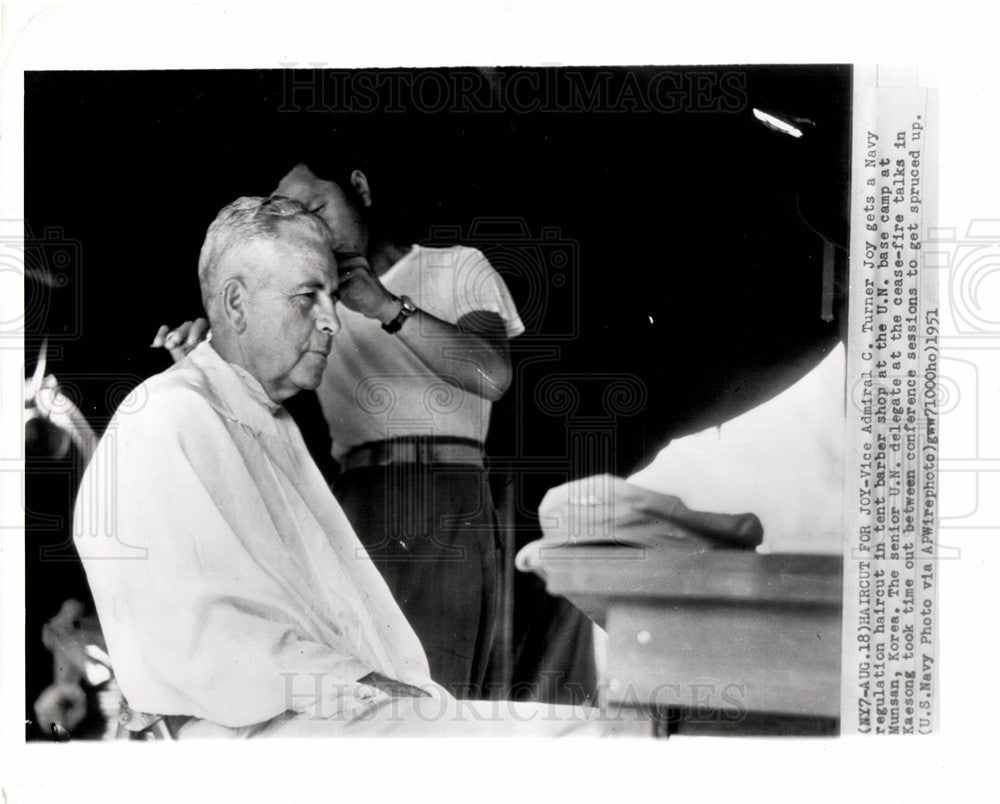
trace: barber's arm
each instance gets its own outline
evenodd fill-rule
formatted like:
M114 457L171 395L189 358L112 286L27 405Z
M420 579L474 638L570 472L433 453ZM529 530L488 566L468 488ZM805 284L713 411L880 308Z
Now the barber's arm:
M385 337L397 337L432 371L446 381L466 391L493 401L499 400L510 385L512 373L505 327L499 315L490 311L476 311L463 316L455 325L417 308L407 317L402 301L385 288L365 261L360 260L357 266L342 266L340 278L340 298L345 307L390 326L402 313L405 317L399 329Z
M447 382L491 401L498 401L510 386L512 373L506 329L500 316L492 311L480 310L463 315L455 325L417 308L395 333L385 337L398 337L430 370ZM354 267L341 258L340 298L345 307L386 325L397 319L403 309L402 301L385 288L363 258L358 258ZM175 362L179 361L205 338L210 325L203 317L184 323L172 330L161 325L150 346L167 348Z
M396 333L385 337L398 337L436 374L446 381L492 401L498 401L510 385L512 374L507 337L503 321L495 312L479 311L463 316L455 326L418 309ZM175 362L180 361L206 337L210 326L205 318L185 322L171 330L166 324L160 327L150 346L154 348L166 348ZM373 314L345 305L383 323L394 321L403 305L379 283L378 287L387 295L384 302L370 308Z

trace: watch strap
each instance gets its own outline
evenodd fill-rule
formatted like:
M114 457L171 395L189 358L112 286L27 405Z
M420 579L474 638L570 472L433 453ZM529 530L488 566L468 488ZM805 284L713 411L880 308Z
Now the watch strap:
M417 308L413 301L407 296L403 295L398 298L402 306L397 316L391 321L387 323L383 323L382 327L387 333L394 334L400 330L407 319L415 313Z

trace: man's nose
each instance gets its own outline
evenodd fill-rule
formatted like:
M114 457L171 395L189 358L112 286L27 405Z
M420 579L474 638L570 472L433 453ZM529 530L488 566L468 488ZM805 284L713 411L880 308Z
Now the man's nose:
M326 297L321 301L319 311L316 318L316 325L319 330L331 336L336 334L341 329L341 324L335 308L335 304L333 300Z

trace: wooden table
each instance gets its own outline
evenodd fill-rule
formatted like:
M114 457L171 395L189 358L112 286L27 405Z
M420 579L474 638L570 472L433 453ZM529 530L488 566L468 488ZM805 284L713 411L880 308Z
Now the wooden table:
M842 557L830 555L764 554L739 550L717 550L695 553L680 550L590 546L544 549L534 571L544 579L549 593L566 597L608 632L607 677L601 691L610 733L632 732L652 727L654 733L836 734L839 726L842 587ZM647 718L623 717L615 724L615 714L643 712Z

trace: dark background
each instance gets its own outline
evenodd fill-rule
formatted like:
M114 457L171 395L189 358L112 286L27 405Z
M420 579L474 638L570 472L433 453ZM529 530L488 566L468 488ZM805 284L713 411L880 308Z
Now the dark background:
M49 338L48 367L99 433L130 388L169 365L168 354L148 347L157 326L201 315L195 264L205 230L219 208L240 195L267 195L292 166L347 139L367 151L377 204L381 187L412 238L432 245L459 242L479 247L506 279L529 330L512 344L517 379L495 409L489 447L499 477L512 470L517 492L517 544L535 538L534 512L545 489L574 477L604 471L626 474L645 464L673 437L724 421L771 396L816 364L836 341L843 321L820 318L823 239L833 243L840 304L846 279L851 83L850 67L770 67L413 71L382 72L304 71L38 72L25 76L26 372L30 372L43 335ZM50 680L50 657L38 640L41 626L67 597L89 598L70 540L69 519L78 470L72 455L62 460L28 456L27 706ZM305 432L322 456L324 433L311 398L293 405ZM800 140L769 129L752 116L754 106L779 115L804 131Z

